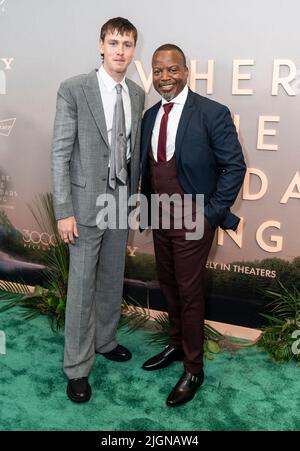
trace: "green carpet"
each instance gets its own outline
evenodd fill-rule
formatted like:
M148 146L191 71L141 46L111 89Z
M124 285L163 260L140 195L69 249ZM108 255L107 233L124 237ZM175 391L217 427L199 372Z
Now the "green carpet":
M165 369L154 372L146 372L140 369L141 363L161 349L144 344L145 332L139 330L133 334L119 333L119 342L132 350L134 356L131 361L123 363L111 362L98 355L89 378L94 394L89 404L77 405L68 400L65 392L66 380L62 370L63 348L63 333L53 334L45 317L39 317L31 321L24 320L18 308L0 314L0 329L6 333L6 354L0 354L0 430L15 431L49 430L139 431L167 431L274 430L300 430L299 369L292 363L282 366L274 365L268 354L259 352L257 348L245 349L234 355L227 353L219 354L214 361L206 361L205 368L206 380L193 401L175 409L165 406L165 399L182 372L182 364L177 362Z

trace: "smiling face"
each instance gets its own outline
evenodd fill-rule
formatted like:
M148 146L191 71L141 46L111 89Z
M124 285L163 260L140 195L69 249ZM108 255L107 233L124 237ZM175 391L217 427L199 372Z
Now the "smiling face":
M114 79L118 81L122 80L126 72L127 68L131 62L134 56L135 48L135 40L132 32L130 33L119 34L118 30L114 30L113 32L108 32L103 40L100 41L100 51L104 59L103 64L104 68L109 75Z
M165 100L169 101L176 97L183 89L187 82L188 74L188 70L184 62L182 55L177 50L158 50L153 56L152 64L153 74L153 85L156 90Z

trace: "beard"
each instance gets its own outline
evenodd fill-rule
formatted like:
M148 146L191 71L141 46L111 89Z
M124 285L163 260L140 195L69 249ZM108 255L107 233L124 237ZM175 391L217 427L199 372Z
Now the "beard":
M169 93L162 93L161 95L163 98L164 99L168 102L172 100L175 96L173 94Z

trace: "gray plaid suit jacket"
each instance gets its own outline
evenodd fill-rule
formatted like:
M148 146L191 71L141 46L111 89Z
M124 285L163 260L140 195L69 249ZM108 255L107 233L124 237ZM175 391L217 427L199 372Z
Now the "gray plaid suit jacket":
M87 226L95 226L97 213L96 202L98 195L106 192L110 152L105 119L96 70L91 73L74 77L63 82L58 90L56 114L54 128L52 154L52 176L55 214L57 220L74 215L77 222ZM130 187L130 194L137 193L140 168L140 138L141 120L145 97L144 91L133 81L126 79L131 101L132 117L131 140Z

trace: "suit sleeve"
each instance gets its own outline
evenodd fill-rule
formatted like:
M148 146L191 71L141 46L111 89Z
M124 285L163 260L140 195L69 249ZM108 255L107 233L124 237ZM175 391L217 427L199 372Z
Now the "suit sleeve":
M237 196L242 185L246 169L242 149L237 136L236 130L231 117L230 112L227 107L222 107L217 113L213 121L211 132L211 146L218 169L219 173L216 190L205 207L205 215L212 226L216 227L226 220L230 212L230 208L233 204ZM236 228L240 219L236 218L235 224L233 220L233 226L228 228ZM232 218L235 215L231 214Z
M77 133L77 111L76 104L66 85L63 82L59 89L57 96L56 116L55 117L53 138L52 153L52 177L55 215L57 220L65 218L74 215L73 206L71 196L70 167L71 158Z

